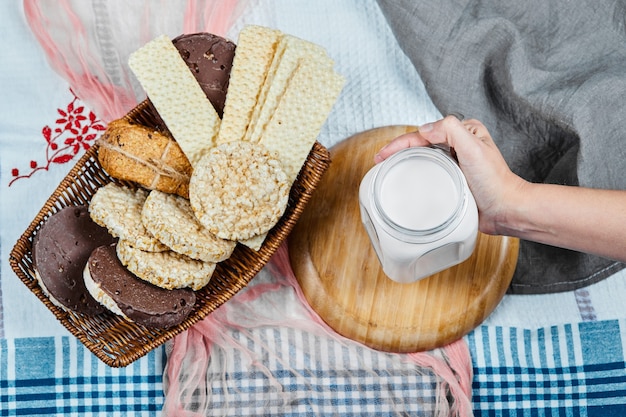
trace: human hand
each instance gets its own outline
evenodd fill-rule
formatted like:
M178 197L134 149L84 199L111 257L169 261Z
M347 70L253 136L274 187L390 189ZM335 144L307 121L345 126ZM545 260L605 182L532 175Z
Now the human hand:
M523 198L523 189L528 183L511 171L488 131L480 121L473 119L461 121L452 115L438 121L421 126L418 131L405 134L398 137L382 148L375 157L375 163L381 162L391 155L405 148L417 146L427 146L433 144L445 144L454 149L461 169L465 176L477 204L479 212L479 227L482 232L490 234L499 234L501 225L506 224L506 215L509 209L519 198Z

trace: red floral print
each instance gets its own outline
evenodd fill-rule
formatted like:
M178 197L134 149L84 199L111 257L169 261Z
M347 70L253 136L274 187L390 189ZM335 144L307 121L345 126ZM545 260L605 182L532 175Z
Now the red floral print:
M58 108L57 112L61 116L56 120L53 128L47 125L43 127L41 132L46 144L45 153L45 163L40 163L35 160L30 161L27 173L22 174L18 168L12 168L11 172L13 179L8 183L8 187L20 179L29 178L39 171L48 171L52 164L63 164L72 160L84 151L89 149L97 137L98 133L106 129L105 125L92 111L87 111L73 91L69 89L73 96L72 100L65 109Z

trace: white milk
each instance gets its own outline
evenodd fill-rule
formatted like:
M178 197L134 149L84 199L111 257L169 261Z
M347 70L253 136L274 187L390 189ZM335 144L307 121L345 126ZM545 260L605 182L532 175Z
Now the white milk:
M429 230L442 224L453 214L459 202L459 191L453 180L446 170L439 164L430 160L422 160L417 163L409 158L399 162L388 171L382 182L379 196L381 208L391 221L404 228L414 230Z
M417 147L403 150L395 154L382 163L375 166L365 175L360 185L359 196L362 221L386 275L394 281L405 283L413 282L455 265L467 259L474 250L478 229L478 216L475 202L462 173L455 161L444 150L427 147Z

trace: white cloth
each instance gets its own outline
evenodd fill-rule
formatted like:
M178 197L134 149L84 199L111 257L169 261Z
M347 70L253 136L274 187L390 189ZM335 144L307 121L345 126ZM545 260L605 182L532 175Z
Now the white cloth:
M0 82L3 87L3 98L0 102L0 215L2 331L6 337L65 335L66 331L47 310L16 277L9 265L8 258L12 247L73 163L53 164L48 171L39 171L30 178L17 181L8 187L14 167L24 173L30 170L30 161L44 162L41 128L47 125L53 126L59 115L57 108L63 103L69 103L73 97L66 82L50 68L40 48L26 24L20 2L2 2L0 33L4 41L1 49ZM324 46L335 61L337 70L346 77L347 83L319 137L321 143L329 147L354 134L371 128L396 124L420 124L440 118L440 114L427 96L422 82L408 59L400 50L376 3L372 1L347 0L337 1L272 0L252 2L228 33L233 39L244 24L261 24L274 27ZM568 292L537 296L507 296L487 322L496 325L519 324L539 325L581 321L580 292ZM598 319L620 318L626 316L626 306L619 301L626 292L626 281L622 272L586 289Z
M56 107L71 102L72 95L66 82L50 68L38 44L28 28L22 10L20 1L1 2L1 13L0 36L3 40L1 52L0 81L3 91L0 103L0 232L1 262L0 266L2 321L0 329L5 337L18 337L64 335L68 334L48 310L13 273L8 261L10 252L17 240L33 219L56 186L66 174L72 164L53 164L48 171L39 171L30 178L16 181L9 187L9 183L13 178L13 170L18 169L20 174L29 173L31 160L41 164L45 163L45 141L41 133L44 126L53 126L60 116Z

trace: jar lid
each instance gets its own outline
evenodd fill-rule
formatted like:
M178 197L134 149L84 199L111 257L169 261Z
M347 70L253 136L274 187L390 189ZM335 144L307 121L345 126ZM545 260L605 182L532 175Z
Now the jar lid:
M396 153L382 163L373 181L373 198L374 208L386 227L394 234L402 234L417 242L435 240L445 236L456 227L461 220L467 203L465 179L456 162L443 149L427 147L411 147Z

